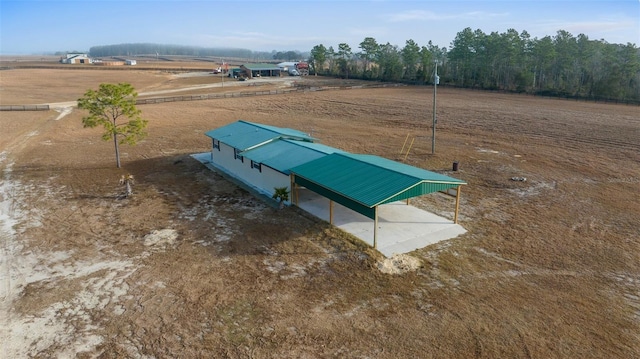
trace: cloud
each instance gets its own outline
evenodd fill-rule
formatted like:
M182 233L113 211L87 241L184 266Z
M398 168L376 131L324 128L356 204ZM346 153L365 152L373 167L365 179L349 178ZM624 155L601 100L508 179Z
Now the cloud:
M388 18L388 22L399 22L427 20L432 20L440 18L433 12L421 10L411 10L398 13L394 14L390 14L390 17Z
M348 33L352 35L359 36L363 36L367 37L384 35L388 33L388 29L380 27L373 27L369 28L352 28L348 29Z
M231 31L224 34L201 34L197 36L190 36L189 41L205 47L215 47L246 48L255 51L270 51L276 49L281 50L285 49L288 50L309 51L311 47L323 42L327 39L317 36L308 36L304 35L296 36L292 36L288 34L279 34L275 35L262 32L247 32Z
M541 24L541 27L549 30L556 29L554 30L562 29L574 33L605 32L637 28L638 24L630 20L625 21L589 21L567 22L550 22Z
M539 22L535 25L533 31L546 34L554 34L559 30L565 30L575 36L579 34L584 34L588 36L592 39L596 39L605 38L611 41L621 41L625 36L617 36L622 33L638 33L639 25L637 20L626 18L621 18L617 19L611 19L580 21L563 21L555 20Z

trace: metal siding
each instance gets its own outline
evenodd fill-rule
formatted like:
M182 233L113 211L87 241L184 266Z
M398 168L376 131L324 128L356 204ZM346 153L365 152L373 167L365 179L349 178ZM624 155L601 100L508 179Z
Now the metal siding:
M256 169L251 167L249 159L245 158L243 162L233 157L233 148L223 143L221 145L221 151L213 150L212 164L236 180L242 183L258 193L271 197L275 187L290 187L290 180L289 176L281 173L266 166L262 166L261 172Z
M290 192L290 177L286 175L267 166L262 166L262 172L260 172L256 169L252 169L255 171L253 176L256 180L256 184L259 188L260 192L271 198L274 192L276 187L286 187ZM290 200L284 202L287 204L290 204Z
M450 188L454 188L460 186L457 184L447 184L433 183L423 182L398 194L387 199L378 204L385 204L420 196L426 194L446 190Z

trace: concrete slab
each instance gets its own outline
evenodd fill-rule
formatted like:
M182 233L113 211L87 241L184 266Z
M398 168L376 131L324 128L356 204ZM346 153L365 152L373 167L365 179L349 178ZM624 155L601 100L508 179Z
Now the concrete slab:
M379 206L378 211L377 248L384 256L390 257L396 254L403 254L438 242L456 237L466 232L464 228L448 219L409 205L402 201ZM372 246L374 241L374 221L367 217L334 202L333 206L333 225L355 236ZM298 206L302 209L325 221L330 221L329 200L307 189L299 189L299 199Z

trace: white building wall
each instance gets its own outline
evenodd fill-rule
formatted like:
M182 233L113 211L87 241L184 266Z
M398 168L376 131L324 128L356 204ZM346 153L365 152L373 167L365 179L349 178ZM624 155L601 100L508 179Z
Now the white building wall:
M216 166L237 177L237 168L241 164L238 160L234 159L234 149L231 147L223 143L220 143L220 149L213 148L212 144L212 163Z
M290 180L289 176L263 165L261 167L261 171L255 168L251 168L251 160L244 158L244 163L239 159L234 159L234 148L225 144L220 142L220 150L213 148L213 142L211 153L212 157L211 160L212 164L218 167L237 179L243 182L258 192L270 197L273 195L275 187L287 187L290 192ZM290 204L290 200L284 203Z
M271 197L275 191L274 189L277 187L286 187L291 192L290 183L290 177L284 174L269 167L262 165L262 172L260 177L260 186L265 189L265 194ZM290 200L285 202L288 206L290 204L291 196L290 194ZM253 170L257 172L256 168Z

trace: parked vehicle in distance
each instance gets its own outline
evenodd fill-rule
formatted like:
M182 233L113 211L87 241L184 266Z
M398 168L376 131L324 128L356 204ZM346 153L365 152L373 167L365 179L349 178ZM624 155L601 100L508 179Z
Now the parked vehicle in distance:
M306 62L298 62L297 64L296 62L295 68L298 73L298 75L303 76L308 76L309 74L309 64Z

